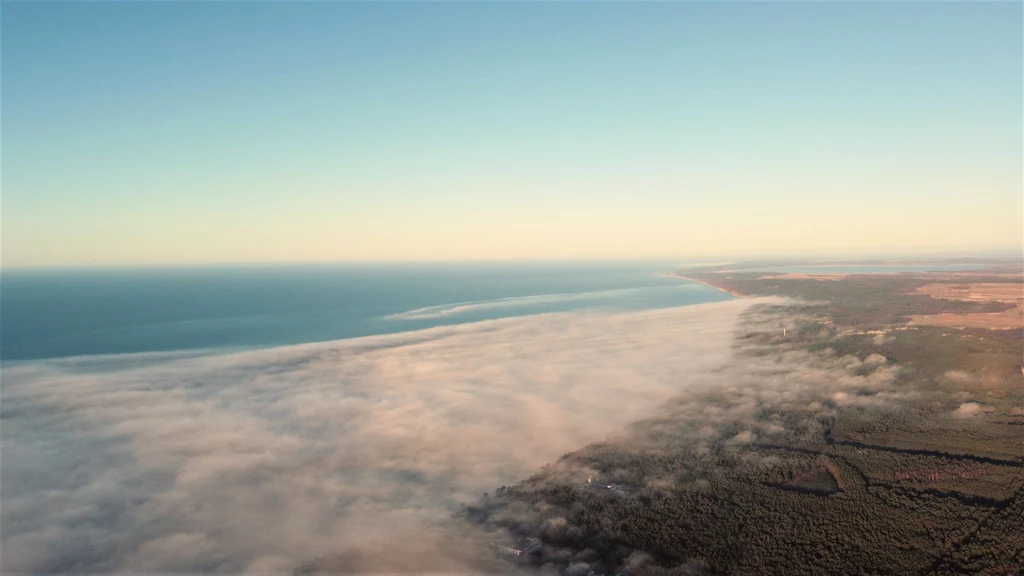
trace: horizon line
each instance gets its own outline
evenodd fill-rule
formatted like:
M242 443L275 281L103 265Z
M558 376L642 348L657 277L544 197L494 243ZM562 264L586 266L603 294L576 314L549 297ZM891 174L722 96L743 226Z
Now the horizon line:
M0 272L13 271L165 269L311 266L434 265L527 264L550 264L676 262L681 265L713 265L749 262L809 260L851 262L867 260L923 259L975 259L1005 261L1024 258L1024 247L999 247L978 249L924 249L904 252L896 251L891 252L780 254L750 254L693 256L637 256L633 257L593 256L537 258L513 257L499 258L443 259L397 259L279 260L235 260L213 261L76 263L0 265Z

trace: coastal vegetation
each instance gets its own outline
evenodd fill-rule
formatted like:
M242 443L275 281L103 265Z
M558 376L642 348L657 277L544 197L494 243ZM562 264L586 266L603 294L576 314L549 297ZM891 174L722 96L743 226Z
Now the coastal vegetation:
M716 270L688 271L684 275L737 294L786 296L789 303L762 307L749 314L738 337L734 365L724 368L729 385L692 392L656 418L634 424L626 435L573 452L518 485L504 487L463 510L459 521L521 537L535 537L544 543L518 564L549 572L662 574L1024 574L1024 339L1019 330L955 329L910 323L915 314L1001 312L1013 302L936 298L919 288L941 282L1021 283L1021 276L995 270L945 276L932 273L790 278Z

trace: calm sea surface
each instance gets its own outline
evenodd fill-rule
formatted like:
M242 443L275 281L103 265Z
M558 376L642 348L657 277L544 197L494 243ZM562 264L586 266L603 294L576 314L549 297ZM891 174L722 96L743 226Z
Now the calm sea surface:
M0 358L6 361L98 354L273 346L405 331L441 325L558 311L597 309L628 310L661 308L730 299L728 295L702 285L656 274L676 267L671 263L635 264L350 265L43 271L4 271L0 283Z

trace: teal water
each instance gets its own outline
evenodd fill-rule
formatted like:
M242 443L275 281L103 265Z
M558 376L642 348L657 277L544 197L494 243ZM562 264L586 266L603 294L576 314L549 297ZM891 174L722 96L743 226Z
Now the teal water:
M397 332L504 317L573 310L633 310L661 308L729 299L729 295L695 283L657 274L675 267L667 263L595 264L386 265L345 265L96 270L4 271L0 285L0 358L6 361L102 354L286 345Z

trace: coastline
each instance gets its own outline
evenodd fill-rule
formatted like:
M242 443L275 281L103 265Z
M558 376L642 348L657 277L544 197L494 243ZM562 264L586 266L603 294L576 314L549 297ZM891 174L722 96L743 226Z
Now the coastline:
M665 273L661 273L661 275L683 279L701 284L719 291L727 293L736 298L746 298L746 296L737 292L725 289L718 286L715 286L705 281L676 273L666 272Z

